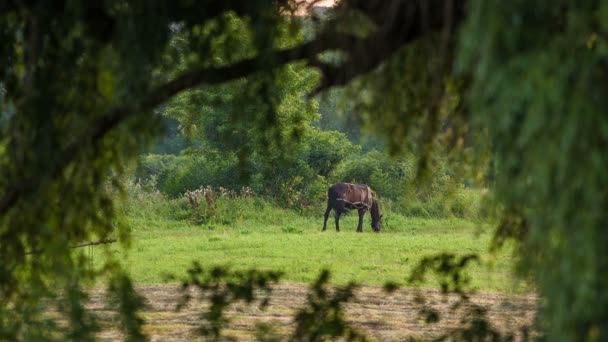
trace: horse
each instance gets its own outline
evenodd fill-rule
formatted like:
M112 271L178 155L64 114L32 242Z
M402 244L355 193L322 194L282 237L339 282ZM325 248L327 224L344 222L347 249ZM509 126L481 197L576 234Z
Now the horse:
M357 232L362 232L363 220L364 215L369 209L371 214L372 220L371 226L375 232L379 232L382 224L382 216L376 199L372 190L366 185L346 183L337 183L328 188L328 197L327 208L324 217L323 231L325 231L327 222L331 209L334 209L335 217L336 231L340 232L339 225L339 219L341 214L346 213L350 210L357 209L359 216L359 220Z

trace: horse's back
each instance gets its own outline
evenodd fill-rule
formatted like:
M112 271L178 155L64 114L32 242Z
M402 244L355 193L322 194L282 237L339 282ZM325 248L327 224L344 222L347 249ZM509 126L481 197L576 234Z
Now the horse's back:
M345 200L351 203L363 203L367 205L371 205L372 199L372 191L367 185L346 183L337 183L328 188L328 199L333 200L340 199Z

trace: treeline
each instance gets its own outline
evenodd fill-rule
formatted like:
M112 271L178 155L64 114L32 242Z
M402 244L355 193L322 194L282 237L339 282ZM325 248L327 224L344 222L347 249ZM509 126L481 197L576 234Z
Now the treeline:
M331 113L326 112L326 117L309 123L298 141L288 152L276 158L268 158L263 149L252 152L244 163L237 150L222 147L217 141L212 142L200 137L195 139L184 137L174 119L167 118L167 135L150 152L142 157L135 174L137 181L149 189L157 190L170 198L177 198L192 190L204 187L223 188L237 191L246 187L282 207L317 209L325 204L327 187L336 182L366 183L377 192L386 207L407 216L433 217L476 217L479 213L479 191L466 189L461 179L450 170L445 159L435 158L429 175L423 179L418 178L416 156L412 153L392 157L375 146L382 147L382 142L361 134L361 141L351 141L345 132L334 130L323 130L323 122L328 122L335 126L345 122L338 119L331 121ZM348 128L352 132L358 128L352 126Z

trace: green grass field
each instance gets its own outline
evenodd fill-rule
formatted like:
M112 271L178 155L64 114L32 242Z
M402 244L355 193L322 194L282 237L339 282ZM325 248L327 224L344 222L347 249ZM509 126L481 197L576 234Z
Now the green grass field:
M147 204L129 212L128 220L132 233L132 247L125 251L119 245L111 246L114 255L118 257L138 284L164 283L168 274L184 278L187 269L195 260L205 267L222 265L237 269L257 268L284 272L283 281L295 283L311 283L322 269L331 269L333 283L342 284L352 281L367 285L382 285L388 281L406 285L406 277L421 258L443 252L461 254L478 253L481 257L481 263L470 266L471 284L473 289L485 291L510 292L525 291L525 286L516 282L512 275L512 258L510 252L505 250L494 254L488 252L491 235L482 224L460 219L431 219L409 218L393 213L385 213L385 228L380 234L372 233L369 218L366 214L364 233L356 233L357 218L354 213L341 219L341 233L335 231L332 216L328 224L328 230L321 233L323 210L319 211L317 216L274 207L266 202L255 199L236 199L218 203L218 220L215 224L195 225L186 220L173 217L171 213L187 208L187 203L174 202L172 209L158 203ZM437 287L437 282L431 277L424 283L423 287ZM96 262L101 262L101 257L96 257Z

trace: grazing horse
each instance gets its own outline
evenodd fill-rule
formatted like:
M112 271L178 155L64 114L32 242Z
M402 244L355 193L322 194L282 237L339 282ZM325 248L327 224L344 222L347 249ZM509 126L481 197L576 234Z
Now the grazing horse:
M371 189L366 185L346 183L336 183L329 188L328 193L328 199L327 208L324 217L324 222L323 231L326 231L326 226L330 211L333 207L335 214L336 231L340 232L339 225L339 221L340 215L354 209L358 209L359 220L357 232L362 232L363 218L366 211L370 210L372 218L372 227L375 232L379 232L381 228L382 218L378 204Z

